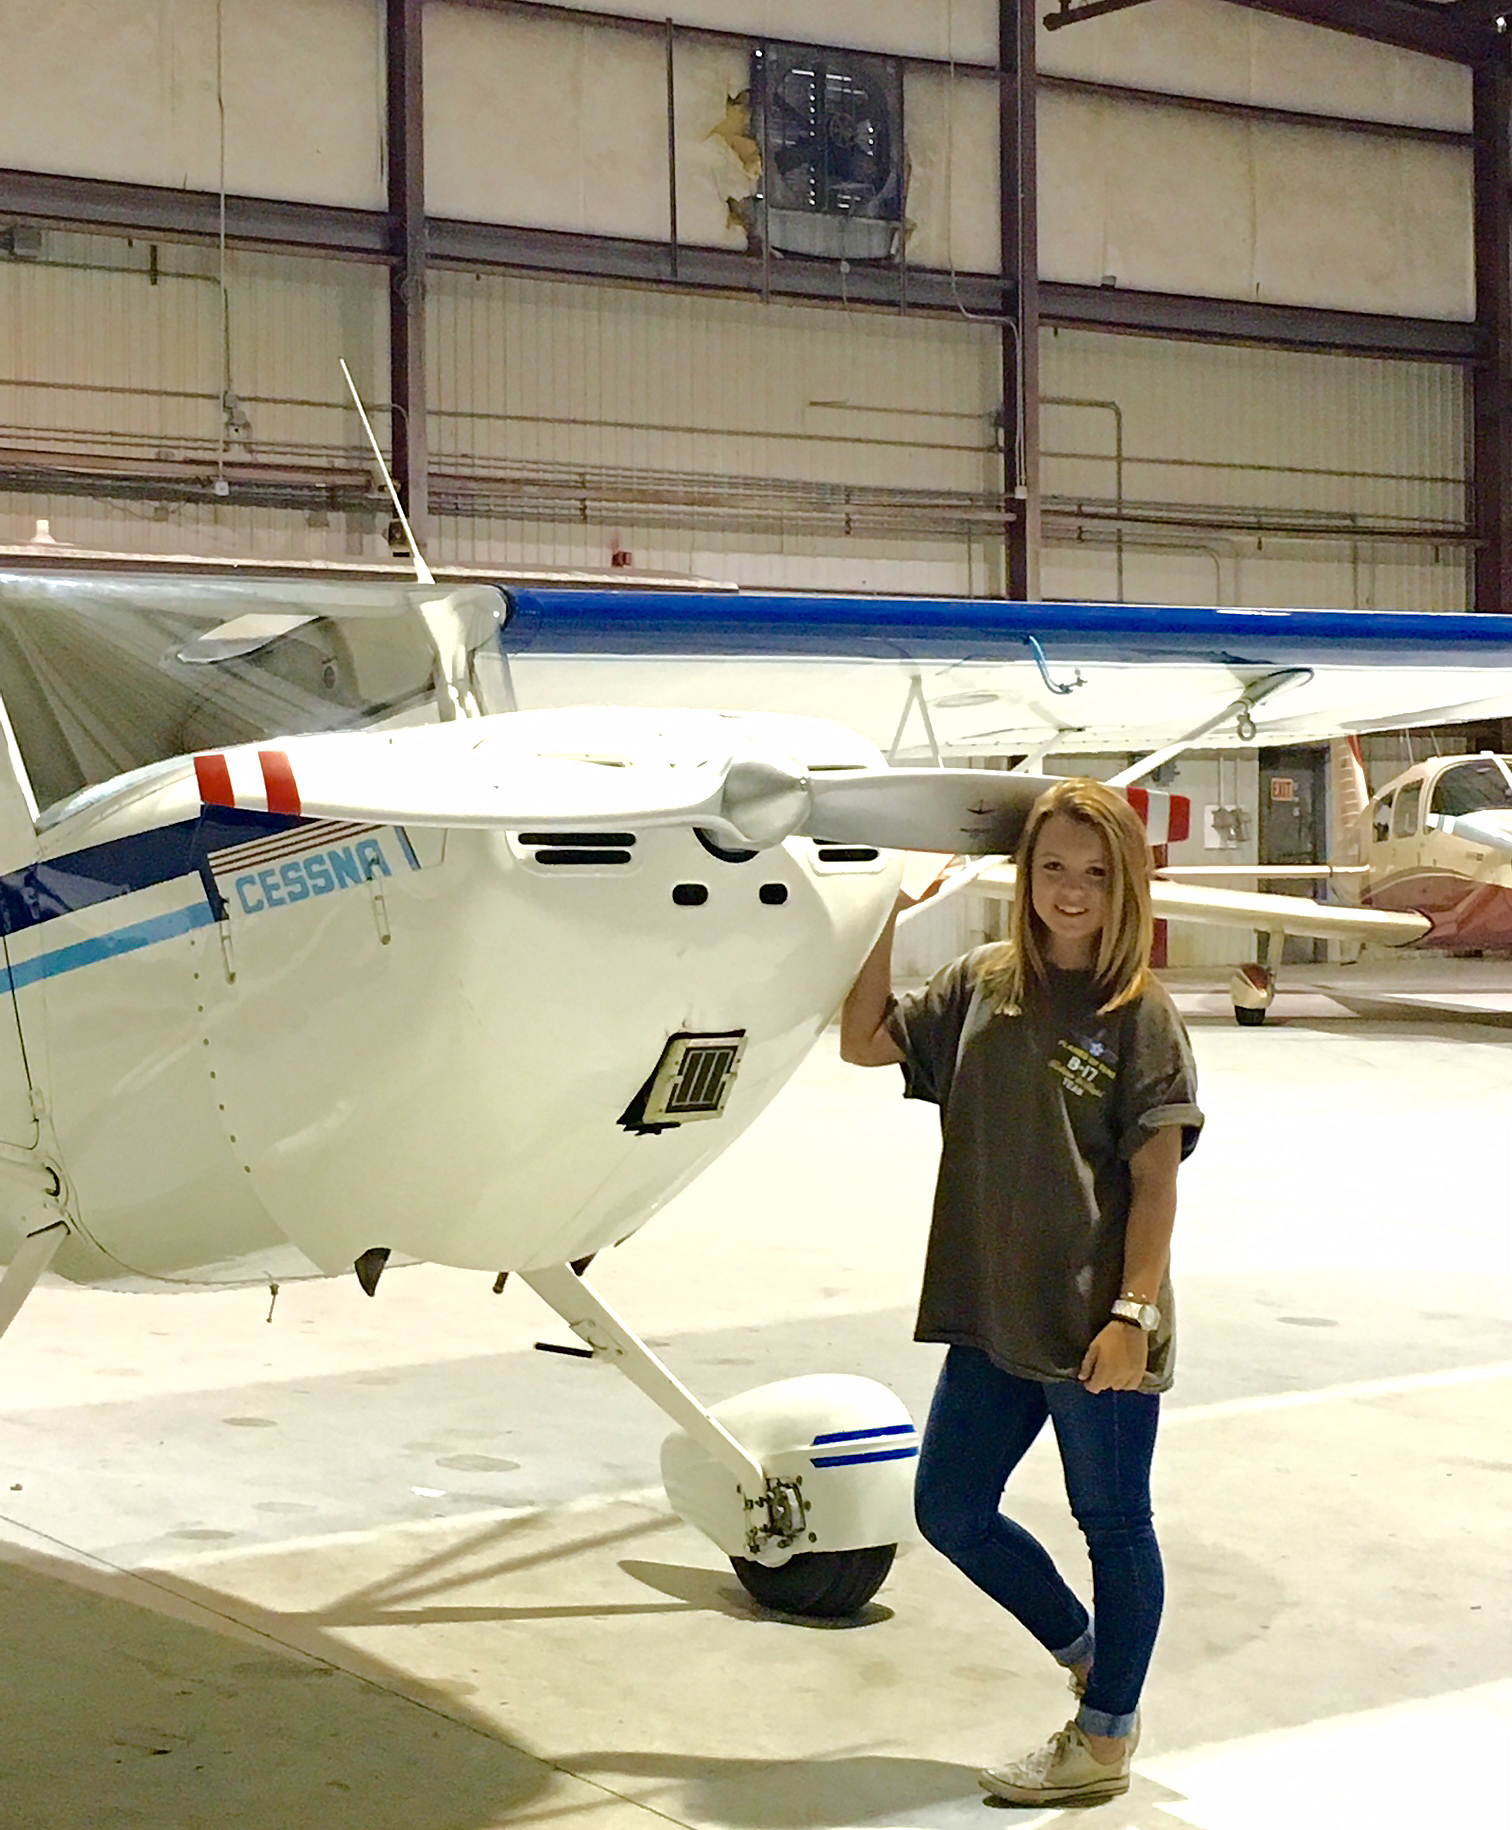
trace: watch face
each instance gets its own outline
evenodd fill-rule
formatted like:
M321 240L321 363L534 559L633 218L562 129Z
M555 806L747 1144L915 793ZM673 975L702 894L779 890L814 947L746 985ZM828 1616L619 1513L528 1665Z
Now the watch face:
M1121 1299L1114 1304L1113 1313L1139 1326L1142 1331L1150 1334L1158 1327L1160 1316L1159 1309L1153 1305L1139 1303L1131 1299Z

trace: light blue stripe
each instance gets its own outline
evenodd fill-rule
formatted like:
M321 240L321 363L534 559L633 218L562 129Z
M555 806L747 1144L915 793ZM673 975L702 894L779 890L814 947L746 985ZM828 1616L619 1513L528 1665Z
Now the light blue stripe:
M98 937L77 943L0 970L12 992L41 981L63 975L102 960L141 949L211 924L215 917L207 903L199 903L182 910L138 922Z

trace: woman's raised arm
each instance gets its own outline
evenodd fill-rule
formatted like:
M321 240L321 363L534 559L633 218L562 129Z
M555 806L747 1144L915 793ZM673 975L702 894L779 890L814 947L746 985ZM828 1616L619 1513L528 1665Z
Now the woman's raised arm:
M903 1054L883 1025L891 992L892 947L896 920L901 912L912 905L912 900L900 891L897 902L842 1006L840 1048L842 1059L851 1064L863 1066L895 1065L903 1060Z

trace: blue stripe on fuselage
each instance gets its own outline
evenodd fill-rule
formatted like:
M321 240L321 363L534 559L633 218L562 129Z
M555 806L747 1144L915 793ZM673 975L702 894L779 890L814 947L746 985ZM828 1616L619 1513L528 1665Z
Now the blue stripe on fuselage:
M507 653L712 657L751 656L881 660L947 659L1018 660L1028 657L1028 637L1050 646L1054 658L1117 661L1201 660L1246 665L1375 662L1403 666L1512 663L1512 616L1406 612L1224 609L1211 607L1007 603L1003 601L865 598L705 592L593 591L524 588L505 591L512 610L499 634Z
M187 877L199 878L211 919L217 919L224 908L209 869L209 854L307 823L293 817L228 809L206 809L199 818L164 826L38 862L0 878L0 930L13 935L105 901Z
M71 944L10 967L0 964L0 984L13 992L46 979L61 976L103 959L132 952L210 924L216 919L208 903L196 903L182 910L136 922L97 937Z

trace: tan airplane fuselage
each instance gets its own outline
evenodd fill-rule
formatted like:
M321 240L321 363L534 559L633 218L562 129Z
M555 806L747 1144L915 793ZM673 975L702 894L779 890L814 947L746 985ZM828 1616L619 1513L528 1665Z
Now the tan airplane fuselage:
M1420 912L1434 924L1419 945L1443 949L1512 949L1512 807L1480 806L1472 812L1483 825L1506 836L1505 847L1443 829L1440 822L1471 811L1466 801L1494 797L1500 772L1493 756L1435 758L1413 766L1377 792L1350 828L1339 863L1366 866L1366 876L1339 881L1346 896L1352 884L1363 906L1385 910ZM1512 803L1512 786L1502 798Z

